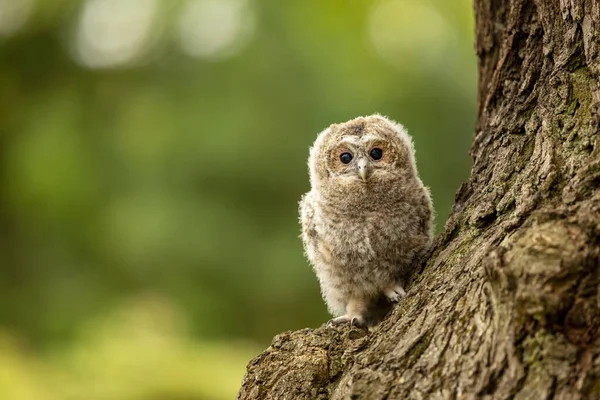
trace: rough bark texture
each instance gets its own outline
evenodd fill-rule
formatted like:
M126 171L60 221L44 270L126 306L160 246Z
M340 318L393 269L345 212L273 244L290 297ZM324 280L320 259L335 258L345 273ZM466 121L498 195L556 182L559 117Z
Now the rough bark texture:
M366 334L355 329L324 327L280 334L265 352L250 362L238 399L474 399L567 399L600 398L600 292L599 287L600 209L600 58L600 0L475 0L476 26L476 49L479 60L479 93L478 120L471 152L474 163L470 179L458 190L453 211L423 269L410 286L408 295L374 333Z

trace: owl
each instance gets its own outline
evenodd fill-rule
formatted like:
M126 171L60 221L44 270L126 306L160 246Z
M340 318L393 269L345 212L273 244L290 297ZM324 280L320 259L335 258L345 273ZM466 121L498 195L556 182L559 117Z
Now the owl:
M319 134L311 148L308 162L311 190L302 196L300 203L300 218L304 250L318 278L323 297L333 318L331 324L348 323L362 327L370 327L377 324L389 309L390 302L396 302L405 296L405 284L432 242L433 207L430 193L418 176L412 140L403 126L380 115L360 117L344 123L332 125ZM388 305L383 315L380 310Z

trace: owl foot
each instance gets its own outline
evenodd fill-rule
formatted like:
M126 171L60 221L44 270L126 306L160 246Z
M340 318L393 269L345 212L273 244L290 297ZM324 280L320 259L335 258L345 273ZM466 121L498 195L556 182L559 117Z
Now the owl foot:
M351 326L353 326L359 328L366 328L366 324L364 318L359 316L360 317L353 317L351 320Z
M402 286L399 284L385 290L384 294L389 301L393 302L397 302L401 300L402 298L406 296L406 292Z
M328 326L335 326L340 325L344 323L347 323L351 321L351 318L347 315L344 315L337 317L330 320L327 323Z
M344 315L332 319L327 322L327 326L335 326L340 325L346 323L350 323L350 325L359 328L365 328L366 324L362 316L357 316L351 317L348 315Z

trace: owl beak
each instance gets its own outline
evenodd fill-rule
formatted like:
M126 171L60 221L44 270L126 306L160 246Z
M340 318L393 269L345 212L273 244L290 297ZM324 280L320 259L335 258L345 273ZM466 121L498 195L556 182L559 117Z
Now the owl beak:
M363 181L364 182L366 182L368 175L368 163L366 159L362 159L357 162L358 171L359 175Z

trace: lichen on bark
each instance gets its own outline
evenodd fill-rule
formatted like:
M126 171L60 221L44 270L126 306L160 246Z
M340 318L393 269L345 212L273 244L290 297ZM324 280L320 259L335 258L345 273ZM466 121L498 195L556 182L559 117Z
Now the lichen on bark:
M250 362L238 399L444 399L448 398L517 399L600 399L600 84L600 0L475 0L476 40L479 73L478 116L471 152L473 163L470 179L458 189L453 210L422 270L412 281L407 296L375 331L367 335L355 329L323 327L280 334L263 354Z

